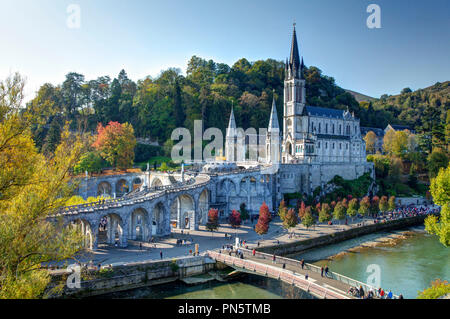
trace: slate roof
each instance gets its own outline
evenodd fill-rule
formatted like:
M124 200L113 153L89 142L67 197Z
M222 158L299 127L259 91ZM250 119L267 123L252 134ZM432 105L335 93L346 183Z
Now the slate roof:
M344 110L334 109L321 107L311 106L306 106L305 108L308 116L317 116L331 118L343 118L344 116Z

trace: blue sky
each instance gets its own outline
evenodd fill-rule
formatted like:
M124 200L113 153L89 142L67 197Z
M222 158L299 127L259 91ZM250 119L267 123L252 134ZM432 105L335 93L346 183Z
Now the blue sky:
M307 66L316 65L327 75L334 77L339 86L377 97L384 93L397 94L404 87L421 88L450 79L450 0L415 1L399 0L294 0L290 1L240 0L192 0L150 1L128 0L0 0L0 78L4 79L9 73L18 71L28 78L27 99L31 98L40 85L46 82L57 84L62 82L66 73L73 71L84 74L88 80L104 75L116 76L123 67L134 81L149 75L155 76L163 69L176 66L185 72L188 59L194 55L231 65L240 58L244 57L251 61L269 58L284 60L289 54L293 20L296 24L301 54ZM381 29L370 29L366 26L367 6L373 2L381 7ZM66 11L69 4L78 4L81 10L81 28L69 29L66 22L69 15Z

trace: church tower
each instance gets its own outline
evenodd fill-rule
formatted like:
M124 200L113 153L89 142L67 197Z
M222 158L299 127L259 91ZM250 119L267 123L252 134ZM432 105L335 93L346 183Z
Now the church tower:
M275 96L274 95L270 119L267 133L266 138L266 162L272 164L280 163L281 159L280 148L280 130L275 100Z
M237 131L235 119L234 114L233 108L232 106L230 117L228 128L227 127L226 133L225 154L226 160L230 162L234 162L236 159L237 154L236 153L237 135Z
M284 109L283 126L282 161L285 163L291 162L296 156L296 154L299 149L299 141L302 137L303 133L307 133L308 127L308 123L302 123L306 120L301 118L304 111L306 100L305 80L303 78L302 73L303 67L304 69L303 59L300 59L295 26L294 24L290 56L289 61L286 59L284 89Z

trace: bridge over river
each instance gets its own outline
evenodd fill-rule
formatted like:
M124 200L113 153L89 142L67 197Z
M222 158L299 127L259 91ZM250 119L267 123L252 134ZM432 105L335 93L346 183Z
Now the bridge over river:
M358 287L362 286L366 295L369 290L377 291L376 288L345 276L329 271L327 276L321 277L321 268L311 264L305 263L302 269L300 261L280 256L275 256L275 264L273 261L273 255L260 252L255 252L255 257L250 250L240 248L244 255L244 260L233 256L234 254L229 255L228 251L224 250L210 251L206 253L209 257L217 261L225 264L239 271L252 274L255 274L280 280L293 285L309 293L317 298L324 299L354 299L356 298L346 292L352 287ZM394 296L395 300L399 297ZM305 275L308 275L307 280Z

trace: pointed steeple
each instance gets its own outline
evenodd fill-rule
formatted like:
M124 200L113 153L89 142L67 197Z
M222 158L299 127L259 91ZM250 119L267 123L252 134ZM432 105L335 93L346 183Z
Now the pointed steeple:
M233 105L232 105L230 117L229 124L227 130L227 136L234 136L236 132L236 125L235 118L234 114Z
M280 128L279 127L279 123L277 113L276 105L275 100L275 96L273 96L273 101L270 119L268 128L268 132L279 132Z
M291 51L289 63L291 69L295 78L298 76L298 72L300 69L300 59L296 33L295 26L295 22L294 25L292 40Z

